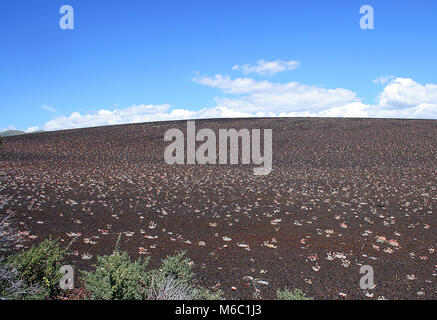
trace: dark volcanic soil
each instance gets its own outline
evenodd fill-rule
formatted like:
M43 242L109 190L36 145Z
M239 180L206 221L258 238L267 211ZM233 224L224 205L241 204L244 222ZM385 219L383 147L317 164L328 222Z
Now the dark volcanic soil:
M273 170L268 176L254 176L250 165L167 165L164 161L164 134L167 129L177 127L185 131L186 122L151 123L43 133L5 138L0 155L0 197L11 198L0 214L15 212L20 231L24 231L29 245L50 236L59 237L66 243L78 236L72 247L77 253L69 259L78 268L90 268L97 255L109 254L113 250L118 233L124 232L121 247L137 258L140 252L152 256L151 265L156 266L163 257L183 249L194 262L198 283L210 287L220 287L228 298L253 298L254 288L242 277L249 276L264 281L257 285L262 298L273 298L277 288L299 288L318 299L437 299L437 183L437 121L361 119L249 119L196 121L196 128L273 128ZM359 286L361 265L371 265L375 272L375 290L362 291Z

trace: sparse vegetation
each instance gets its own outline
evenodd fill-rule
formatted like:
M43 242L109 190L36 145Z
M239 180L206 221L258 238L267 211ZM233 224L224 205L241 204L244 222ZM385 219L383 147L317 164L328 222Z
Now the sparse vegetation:
M10 256L13 246L19 242L20 242L20 238L17 232L11 226L13 222L11 214L0 220L0 300L11 299L21 299L26 297L35 295L39 291L38 284L28 285L22 278L20 273L11 263L7 262L7 257ZM7 203L8 199L2 199L0 206L0 209Z
M183 283L189 283L192 279L194 275L192 268L194 264L190 259L185 256L187 252L183 251L173 256L169 256L163 260L161 266L158 271L154 271L155 275L159 275L165 278L173 278L175 281Z
M221 291L211 291L193 284L194 273L192 272L193 262L185 256L186 252L180 252L163 260L160 268L153 270L146 270L150 258L131 261L128 253L119 251L120 236L114 251L111 255L97 257L97 264L95 270L91 272L84 271L82 280L86 287L86 293L80 297L102 300L222 300L223 296ZM61 250L58 240L47 239L36 245L15 255L10 254L12 246L20 241L19 233L10 227L11 220L9 216L0 221L0 299L35 299L56 298L60 292L59 283L62 276L60 269L69 250L69 246Z
M196 298L198 294L198 291L188 283L179 281L172 277L157 277L151 276L147 296L147 300L192 300Z
M300 289L296 289L293 291L291 291L286 288L282 291L278 289L276 293L276 299L279 300L312 300L314 299L310 297L306 297L305 293L301 290Z
M160 258L185 250L196 263L190 271L196 273L189 285L198 289L196 300L202 292L197 286L222 289L227 299L275 299L277 289L283 291L286 284L293 295L295 287L303 290L308 297L335 299L386 299L432 299L437 297L436 293L423 287L423 283L433 283L435 238L433 234L437 209L435 182L437 141L435 122L426 120L302 118L267 119L257 118L243 120L199 120L198 127L247 129L270 128L275 132L274 170L262 179L254 176L250 166L197 165L168 165L162 162L162 137L169 128L186 129L186 122L149 123L73 130L4 138L4 146L0 154L0 207L3 196L14 196L0 211L1 218L13 211L22 224L17 225L25 241L42 241L54 231L58 237L79 239L74 258L83 270L95 271L96 257L112 253L113 232L123 232L122 250L128 252L133 263L139 257L152 257L146 271L161 268ZM397 278L407 280L408 286L400 287L390 282L383 291L377 288L371 292L357 291L355 281L343 281L339 274L351 275L363 253L386 263L387 279ZM405 259L403 248L409 244L413 236L421 248L411 248L411 252L417 259ZM291 274L298 274L306 282L290 284ZM328 246L324 252L314 245L319 240ZM334 240L341 236L352 248L346 247ZM407 222L420 212L420 224ZM74 288L86 289L77 276ZM420 260L423 268L415 268L419 257L428 260ZM307 285L317 289L317 294L307 290ZM401 271L391 266L404 265ZM290 234L290 241L283 240ZM71 294L62 290L61 295Z
M82 279L85 284L88 291L90 291L92 299L101 300L133 300L144 299L147 295L147 289L146 285L148 281L146 267L150 259L139 259L133 263L126 252L120 252L119 247L120 236L113 254L101 257L97 257L97 263L95 271L91 272L83 272L84 275Z
M53 240L49 238L34 246L27 250L25 250L9 259L10 262L18 272L26 285L30 287L36 286L40 286L40 298L50 297L54 297L60 292L59 283L62 276L60 269L64 263L64 259L68 252L69 247L62 249L60 247L58 239Z
M12 219L12 215L9 215L3 218L0 218L0 259L4 259L11 254L12 249L15 244L19 242L20 239L18 234L11 226L13 222ZM0 199L0 209L7 204L8 199Z
M157 269L147 270L150 258L144 259L140 258L136 261L132 261L127 252L120 251L119 247L121 236L119 236L114 250L111 255L97 257L97 263L94 271L84 271L81 278L86 290L77 298L84 299L89 298L99 300L224 300L223 294L220 290L212 291L194 284L193 262L187 257L185 251L179 252L162 260L161 266ZM34 299L59 298L60 289L59 282L62 276L60 269L69 250L69 246L61 250L58 240L47 239L36 245L15 255L10 255L12 246L20 241L18 233L10 227L12 220L9 216L0 221L0 299ZM298 288L293 291L286 289L283 291L277 290L277 300L313 300Z
M223 292L220 290L215 290L213 291L205 288L199 287L201 288L198 288L196 297L194 298L197 300L224 300Z
M185 257L185 252L180 252L173 256L169 256L163 260L160 268L155 270L146 270L150 258L144 259L139 258L136 262L132 262L128 254L119 250L120 236L113 254L97 258L98 260L95 271L90 272L84 271L82 279L87 289L91 294L91 299L112 300L165 300L222 299L221 292L213 293L203 288L199 288L193 285L193 280L194 274L192 270L193 263L189 258Z

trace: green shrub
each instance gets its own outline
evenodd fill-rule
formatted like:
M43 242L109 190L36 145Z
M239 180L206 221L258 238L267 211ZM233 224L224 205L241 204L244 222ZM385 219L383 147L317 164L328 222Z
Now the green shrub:
M60 292L59 282L62 276L60 269L64 263L64 259L70 247L63 249L60 248L58 239L53 240L50 238L43 241L38 246L33 246L29 249L21 252L11 258L11 262L25 282L27 286L39 286L41 294L38 298L48 297L52 297L56 295Z
M291 291L286 288L284 289L286 290L282 291L278 289L276 293L277 300L312 300L314 299L310 297L306 297L304 292L299 289L295 289L294 291Z
M177 282L187 285L186 291L190 293L190 296L186 295L188 300L192 299L199 300L224 300L222 291L211 291L205 288L201 287L194 286L193 281L194 274L192 271L194 264L190 259L186 257L186 251L182 251L172 256L167 256L167 258L163 260L160 268L153 273L165 279L173 279Z
M97 264L94 272L83 272L82 280L85 284L86 288L91 294L91 299L108 300L140 300L144 299L153 300L216 300L223 299L222 292L212 292L206 289L194 286L192 282L194 274L192 271L193 263L189 258L185 257L186 252L180 252L172 256L168 256L163 260L159 269L147 271L146 268L150 259L143 260L139 259L135 262L131 262L129 255L125 252L120 252L118 248L119 239L113 254L108 256L97 257Z
M140 257L136 262L131 262L129 255L125 252L121 253L118 248L119 239L112 255L97 257L97 263L95 272L83 272L82 280L85 282L86 288L91 294L91 299L102 300L134 300L145 299L147 292L148 274L146 269L149 259L142 260Z
M172 256L168 256L163 260L160 268L153 273L165 278L171 278L176 281L186 283L190 283L194 275L195 274L191 271L194 264L189 258L185 257L186 252L182 251L177 253L177 254Z
M224 300L223 292L219 290L213 291L209 290L205 288L200 287L197 289L197 293L195 297L195 300Z

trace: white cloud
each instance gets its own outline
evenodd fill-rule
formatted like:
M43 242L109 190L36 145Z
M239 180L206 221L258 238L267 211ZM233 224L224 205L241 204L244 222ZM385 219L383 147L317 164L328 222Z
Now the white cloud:
M246 75L252 73L256 73L263 76L272 76L275 74L288 70L294 70L301 64L297 61L292 60L288 61L284 61L280 60L270 61L260 60L254 65L247 64L241 65L236 65L231 69L241 71Z
M393 110L414 108L424 104L437 105L437 84L430 84L422 85L409 78L397 78L389 83L383 90L380 96L380 106L386 109Z
M409 78L396 78L389 81L380 94L378 103L373 105L364 104L355 92L343 88L329 89L292 82L283 84L266 81L259 81L249 78L241 78L233 79L228 76L216 75L212 77L196 77L192 81L221 90L227 96L217 97L216 101L219 106L232 110L237 110L250 113L255 116L309 116L332 117L388 117L411 118L437 118L437 84L422 85Z
M393 75L386 75L377 78L373 80L373 83L377 84L381 84L384 85L393 80L397 78Z
M310 110L314 112L336 107L343 106L349 103L359 101L355 92L343 88L331 89L291 82L283 84L270 82L265 80L259 81L249 78L242 78L232 79L228 76L216 75L213 77L196 77L192 81L211 87L219 89L224 93L238 96L230 98L228 97L216 99L218 105L233 109L237 109L244 112L269 112L274 114L284 112L304 112Z
M165 104L163 105L148 105L132 106L124 109L110 110L103 109L93 114L82 114L75 112L68 116L58 117L48 122L44 126L44 130L56 130L77 128L121 124L146 122L189 119L210 118L245 117L251 116L251 114L242 112L224 107L205 108L197 111L179 108L171 110L169 105Z
M32 126L34 127L30 127L24 131L27 133L29 133L34 132L39 130L39 127L37 126Z
M354 91L342 88L326 88L318 86L302 84L297 82L279 83L264 80L260 81L250 78L231 78L230 76L218 75L211 77L202 77L198 75L192 80L202 85L215 88L221 91L221 95L215 98L216 106L199 110L191 110L187 108L172 108L169 104L155 105L136 105L126 108L120 108L112 110L104 109L94 113L82 114L75 112L68 116L58 117L48 122L43 126L43 130L54 130L142 122L208 118L261 117L314 117L371 117L394 118L426 118L437 119L437 84L421 84L409 78L396 78L388 81L379 95L377 103L373 104L365 104Z
M42 105L41 108L47 111L55 113L53 112L56 112L56 108L55 110L54 108L47 105Z
M108 125L140 122L151 121L151 119L159 114L164 112L169 109L169 105L135 105L128 108L122 109L110 110L102 109L95 113L82 115L78 112L74 112L69 116L64 116L58 117L48 122L44 126L44 130L55 130L72 128L76 128Z

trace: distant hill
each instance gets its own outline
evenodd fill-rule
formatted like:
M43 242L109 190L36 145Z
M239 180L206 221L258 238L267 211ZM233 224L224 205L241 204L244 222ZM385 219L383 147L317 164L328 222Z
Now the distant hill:
M6 130L8 131L0 132L0 136L4 137L13 136L24 134L26 133L24 131L16 130Z
M43 132L43 130L36 131L28 133L20 130L8 130L6 131L0 132L0 136L3 137L15 136L19 135L28 134L34 133Z

